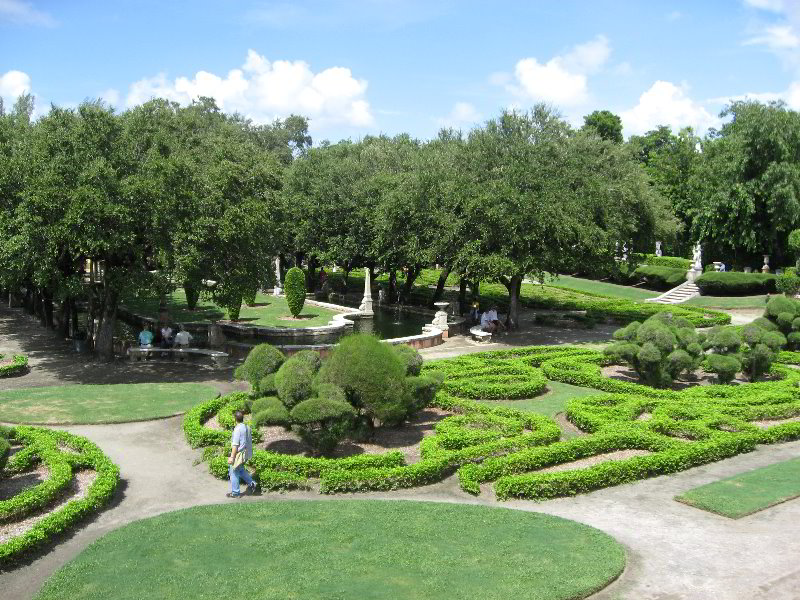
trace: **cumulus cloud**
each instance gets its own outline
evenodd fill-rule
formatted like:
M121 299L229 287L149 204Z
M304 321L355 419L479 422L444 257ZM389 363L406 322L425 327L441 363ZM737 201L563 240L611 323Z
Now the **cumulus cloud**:
M507 89L515 95L526 99L549 102L559 105L573 106L585 103L589 99L588 84L588 75L598 72L607 62L611 52L609 41L605 36L599 35L594 39L576 46L568 53L554 57L544 63L533 57L521 59L515 66L513 82L506 85ZM503 79L496 73L491 80L498 82Z
M767 10L775 12L779 12L784 10L785 6L783 0L744 0L744 4L758 9Z
M55 19L47 13L36 9L29 2L25 2L21 0L0 0L0 22L6 21L14 24L33 25L48 27L54 27L56 23Z
M31 79L26 73L16 70L10 70L0 76L0 95L7 107L11 106L19 96L26 93L30 93L31 89Z
M201 96L213 97L223 110L240 112L258 122L268 122L277 117L295 113L310 117L314 126L341 124L361 127L373 124L373 116L366 97L367 81L354 78L349 68L331 67L315 73L305 61L270 61L253 50L249 50L244 64L222 76L201 70L192 77L182 76L170 81L164 73L137 81L131 85L126 100L128 106L136 105L155 97L162 97L185 104Z
M679 86L667 81L656 81L650 88L641 95L637 105L632 108L621 113L625 135L642 134L661 125L668 125L675 129L690 126L699 132L718 124L718 119L699 103L693 100L688 94L688 86Z
M457 102L453 107L449 114L444 117L435 120L442 127L446 127L459 128L465 126L470 126L478 123L483 117L472 104L465 102Z
M767 103L777 101L783 101L791 110L800 110L800 81L794 81L785 91L779 92L756 92L732 96L728 96L711 99L709 102L726 105L732 102L749 100Z

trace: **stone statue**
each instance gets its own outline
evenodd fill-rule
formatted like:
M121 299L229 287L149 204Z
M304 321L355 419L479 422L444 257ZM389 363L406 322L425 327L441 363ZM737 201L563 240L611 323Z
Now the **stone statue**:
M655 254L658 258L662 256L662 250L661 245L662 247L662 242L660 241L656 241L655 244L656 245Z
M693 249L693 264L692 268L696 271L702 271L702 252L701 245L698 241Z
M276 281L273 292L273 296L279 296L282 294L281 277L280 261L280 257L276 257L275 262Z
M768 273L770 272L769 261L770 255L763 255L764 265L763 263L762 269L761 269L763 273Z
M359 310L363 315L374 315L373 308L370 271L368 267L365 267L365 283L364 294Z

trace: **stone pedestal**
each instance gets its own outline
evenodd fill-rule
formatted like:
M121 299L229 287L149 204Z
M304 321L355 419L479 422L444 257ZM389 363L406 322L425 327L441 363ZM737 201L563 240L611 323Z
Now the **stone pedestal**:
M274 296L279 296L283 293L281 280L280 259L279 257L276 257L275 261L276 281L273 293Z
M215 348L222 347L226 341L226 338L220 326L216 324L212 324L208 330L208 343L211 348Z
M702 271L700 270L693 269L689 269L686 274L686 278L688 282L693 283L696 279L702 275Z
M764 264L763 265L761 269L762 273L768 273L770 272L769 261L770 255L763 255Z
M443 338L444 336L446 339L449 328L448 323L448 314L446 310L450 303L442 301L434 303L437 308L432 325L437 328L443 331Z
M374 315L371 287L371 280L369 268L365 267L365 283L364 294L359 310L362 314L370 316Z

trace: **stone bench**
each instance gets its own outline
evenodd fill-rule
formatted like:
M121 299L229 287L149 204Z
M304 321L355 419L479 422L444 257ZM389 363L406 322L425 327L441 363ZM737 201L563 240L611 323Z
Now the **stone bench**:
M139 361L143 358L147 359L153 356L163 356L167 354L180 360L188 359L191 356L205 356L211 359L215 366L222 367L227 366L229 355L225 352L214 350L187 347L185 348L165 348L151 347L147 348L137 347L132 347L128 349L128 354L131 359Z
M476 325L470 328L469 332L472 339L480 343L487 343L491 342L493 333L483 331L479 325Z

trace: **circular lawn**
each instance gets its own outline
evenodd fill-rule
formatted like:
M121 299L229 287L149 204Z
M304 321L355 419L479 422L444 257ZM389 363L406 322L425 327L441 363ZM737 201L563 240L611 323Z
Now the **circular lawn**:
M183 413L194 405L214 398L220 394L213 387L194 383L144 383L140 384L74 385L16 389L0 391L0 421L18 424L84 424L115 423L156 419Z
M165 600L189 598L214 600L231 597L269 599L395 599L399 598L580 599L606 586L621 573L625 563L624 549L611 537L591 527L549 515L483 506L402 501L351 500L239 502L195 507L136 522L103 536L50 578L37 596L38 600L74 598L106 600L157 597Z

